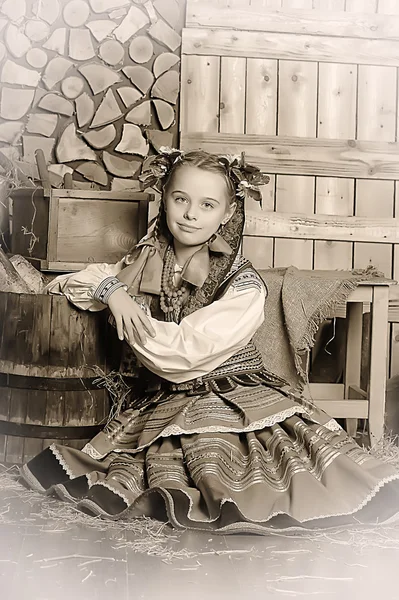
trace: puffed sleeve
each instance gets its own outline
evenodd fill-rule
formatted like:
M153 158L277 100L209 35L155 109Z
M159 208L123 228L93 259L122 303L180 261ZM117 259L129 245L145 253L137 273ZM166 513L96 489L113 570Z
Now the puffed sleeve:
M126 256L122 260L115 264L101 263L94 263L89 265L84 269L76 273L61 275L52 280L46 287L45 292L51 294L57 294L66 296L68 300L80 309L92 311L99 311L106 308L106 302L99 301L98 289L106 293L107 290L103 284L108 282L112 287L113 292L116 286L124 285L115 281L115 277L126 265Z
M154 338L148 336L145 345L137 342L131 346L141 362L154 373L174 383L181 383L204 375L215 369L248 343L263 321L266 292L263 282L253 270L250 275L244 272L243 277L239 275L222 298L184 318L180 323L161 322L149 317L156 334Z

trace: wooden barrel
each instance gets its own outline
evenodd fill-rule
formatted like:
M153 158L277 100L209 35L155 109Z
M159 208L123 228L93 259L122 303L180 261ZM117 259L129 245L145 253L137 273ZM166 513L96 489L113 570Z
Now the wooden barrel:
M99 372L107 373L118 368L120 347L115 330L107 323L107 311L95 313L77 310L62 296L20 294L0 292L0 462L11 464L20 464L30 459L54 441L80 448L101 429L109 414L110 402L108 391L95 383Z

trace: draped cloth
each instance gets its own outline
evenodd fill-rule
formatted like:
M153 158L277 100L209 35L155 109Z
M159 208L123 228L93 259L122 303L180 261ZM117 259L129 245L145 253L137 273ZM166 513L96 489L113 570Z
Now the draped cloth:
M254 338L254 342L260 351L267 368L278 376L284 379L294 388L302 389L307 377L303 365L303 359L313 346L315 334L323 321L333 315L335 307L344 304L350 294L360 282L376 280L381 281L386 278L373 267L349 271L303 270L291 267L262 270L258 272L266 284L268 292L264 311L265 319Z
M356 286L357 282L374 275L370 272L354 273L336 273L314 281L293 269L262 272L269 291L265 307L266 321L254 338L259 350L251 343L202 380L182 387L165 384L157 391L148 391L114 419L82 450L53 444L22 468L23 475L32 487L75 503L81 510L108 518L146 515L169 520L176 528L203 529L225 533L244 532L266 533L270 530L291 527L329 527L344 523L377 522L396 518L399 510L399 475L393 467L378 460L359 447L334 420L296 392L302 380L297 358L311 345L315 324ZM289 385L283 385L277 376L282 377Z

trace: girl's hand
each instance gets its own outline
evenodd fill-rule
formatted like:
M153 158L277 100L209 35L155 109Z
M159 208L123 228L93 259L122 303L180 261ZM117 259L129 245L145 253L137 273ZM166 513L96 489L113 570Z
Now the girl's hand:
M146 333L152 337L156 334L146 314L140 307L129 295L123 288L117 288L111 295L108 301L108 305L115 319L119 339L123 340L126 334L127 341L131 344L138 340L143 346L147 340Z

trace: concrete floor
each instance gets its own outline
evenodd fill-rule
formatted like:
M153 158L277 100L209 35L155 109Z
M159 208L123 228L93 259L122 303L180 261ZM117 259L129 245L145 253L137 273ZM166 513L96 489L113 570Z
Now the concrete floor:
M375 529L343 530L295 534L258 536L242 535L226 536L193 532L177 532L154 521L141 520L129 525L104 527L104 522L83 515L54 499L44 498L24 490L7 475L0 478L0 600L131 600L152 600L161 596L163 600L209 600L259 598L310 598L314 596L328 599L399 600L399 526Z

